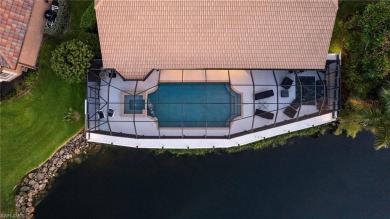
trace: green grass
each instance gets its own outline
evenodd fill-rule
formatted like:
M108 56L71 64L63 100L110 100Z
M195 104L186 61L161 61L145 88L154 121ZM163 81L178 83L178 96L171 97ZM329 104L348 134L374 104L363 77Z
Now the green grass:
M80 121L68 122L63 119L67 110L71 107L82 115L84 115L84 101L86 93L86 89L84 84L71 85L67 84L53 73L50 66L50 60L51 52L59 43L77 37L79 30L79 19L92 0L86 1L70 1L71 19L71 24L69 29L66 34L62 37L46 39L40 51L39 61L38 80L36 85L28 94L17 99L13 99L3 102L0 107L0 166L1 168L0 177L1 204L2 208L1 212L12 212L14 209L13 203L14 193L13 189L16 185L26 173L38 166L46 160L64 143L81 129L84 123L84 117L81 115Z

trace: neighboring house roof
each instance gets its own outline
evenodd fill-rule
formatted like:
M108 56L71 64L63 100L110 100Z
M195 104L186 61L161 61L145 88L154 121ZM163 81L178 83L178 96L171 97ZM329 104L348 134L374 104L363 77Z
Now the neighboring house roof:
M205 0L201 1L185 0L96 0L95 4L103 62L105 68L114 68L127 79L140 79L146 76L151 69L189 69L210 68L251 69L324 69L337 9L337 0Z
M10 67L7 63L5 59L4 60L0 54L0 70L2 66L3 67L8 68Z
M1 0L0 3L0 56L0 65L5 67L9 67L15 69L18 61L29 21L32 9L34 4L34 0Z
M28 27L23 43L18 62L20 64L27 67L35 67L36 65L38 56L42 42L44 31L46 28L46 18L42 15L44 15L45 11L51 8L51 4L44 2L44 0L36 0L33 7Z

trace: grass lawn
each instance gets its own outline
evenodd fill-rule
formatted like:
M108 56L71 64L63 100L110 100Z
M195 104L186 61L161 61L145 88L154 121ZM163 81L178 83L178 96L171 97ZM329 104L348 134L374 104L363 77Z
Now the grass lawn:
M50 66L50 60L51 52L59 43L76 37L79 31L79 21L85 10L91 2L91 0L85 1L70 1L71 23L69 30L62 38L53 38L45 40L40 52L39 61L39 74L36 86L26 95L20 98L3 102L0 107L0 184L2 213L11 212L14 208L13 204L14 194L13 188L26 173L38 166L50 157L51 154L76 133L83 128L84 120L84 101L86 90L84 84L71 85L67 84L53 73ZM79 122L67 122L63 118L70 107L77 111L82 115Z

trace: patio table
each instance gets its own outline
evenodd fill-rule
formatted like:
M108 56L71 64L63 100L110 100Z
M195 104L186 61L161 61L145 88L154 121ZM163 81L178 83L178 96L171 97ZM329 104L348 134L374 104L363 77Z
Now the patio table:
M263 102L259 101L258 103L259 107L259 109L264 108L262 109L267 109L269 107L269 103L265 102L267 101Z

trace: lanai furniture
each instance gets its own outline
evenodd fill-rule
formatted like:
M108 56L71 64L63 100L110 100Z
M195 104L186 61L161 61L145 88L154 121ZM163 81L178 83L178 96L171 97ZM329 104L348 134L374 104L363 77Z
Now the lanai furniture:
M263 99L268 98L274 96L274 94L273 90L265 90L267 91L260 92L255 94L255 100Z
M286 108L283 113L289 117L290 118L294 118L298 110L301 105L302 104L298 101L300 100L295 99L290 105L291 106L286 107Z
M271 120L274 118L274 113L270 112L268 112L258 109L256 109L255 115L256 115L263 118Z
M285 89L283 89L280 91L281 97L289 97L289 90Z
M97 114L98 119L104 119L105 117L105 115L103 111L102 110L98 110L96 114Z
M110 108L109 110L108 108L107 115L109 117L114 117L115 115L115 110Z
M282 87L285 89L289 89L293 83L293 80L287 77L285 77L282 82L281 84L281 88Z

